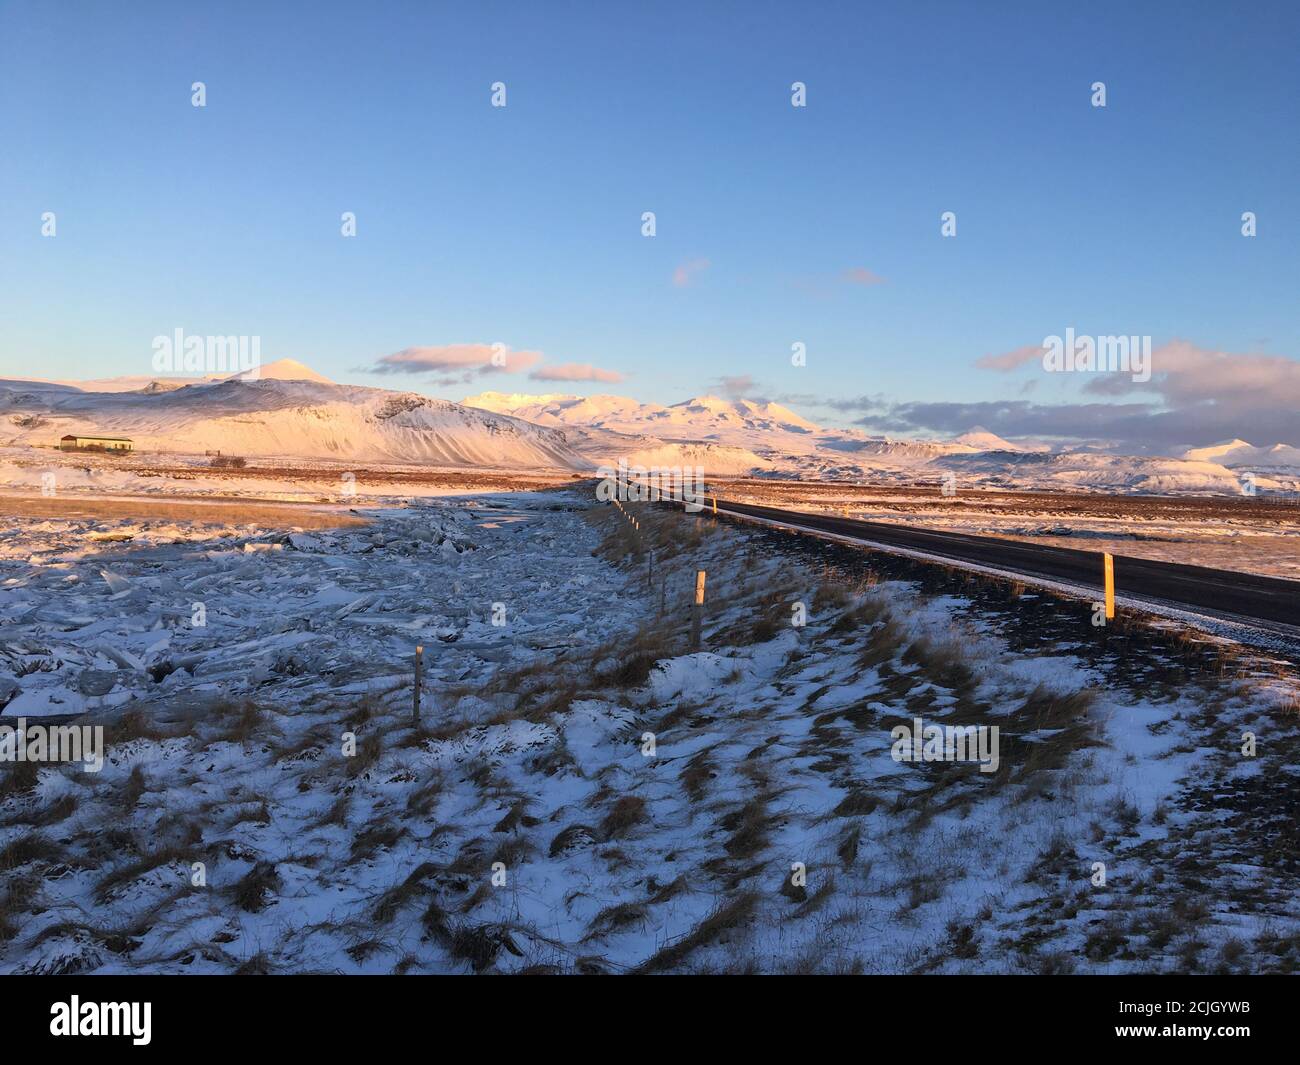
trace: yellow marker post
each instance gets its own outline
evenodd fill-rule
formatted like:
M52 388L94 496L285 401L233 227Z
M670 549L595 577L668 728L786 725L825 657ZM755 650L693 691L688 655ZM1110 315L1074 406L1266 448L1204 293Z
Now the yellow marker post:
M414 670L413 699L412 713L414 721L418 727L420 716L422 673L423 645L417 645L415 649Z
M693 651L699 651L701 644L702 618L705 589L706 571L699 570L696 577L695 600L692 611L691 636L691 647Z
M1113 556L1108 553L1103 553L1104 577L1105 617L1109 620L1114 618L1115 614L1114 581L1114 575Z
M716 494L712 498L712 512L715 516L718 513L717 500Z

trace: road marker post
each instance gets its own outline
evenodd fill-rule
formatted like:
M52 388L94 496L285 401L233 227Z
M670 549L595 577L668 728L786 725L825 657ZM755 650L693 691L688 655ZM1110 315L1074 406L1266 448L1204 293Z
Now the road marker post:
M696 575L695 592L695 598L693 606L691 633L691 650L696 651L701 649L702 617L705 592L706 570L698 570Z
M717 500L716 493L712 498L712 513L716 516L718 512Z
M1109 621L1115 617L1115 604L1113 556L1109 553L1103 553L1104 587L1104 594L1105 616Z
M417 645L415 652L413 697L413 720L418 727L420 719L423 645Z

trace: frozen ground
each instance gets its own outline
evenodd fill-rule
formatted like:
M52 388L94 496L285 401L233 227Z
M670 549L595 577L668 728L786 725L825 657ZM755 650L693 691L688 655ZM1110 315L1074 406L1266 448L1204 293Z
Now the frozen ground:
M1095 636L1073 624L1080 606L1023 595L975 582L963 593L824 567L814 554L774 553L764 535L701 518L638 507L639 531L618 511L571 492L435 500L373 513L371 526L298 532L166 522L19 519L0 541L0 665L17 691L1 718L92 710L105 723L110 759L98 775L67 767L0 766L0 969L6 972L455 971L1291 971L1300 966L1296 697L1284 674L1124 628ZM1000 770L986 775L967 762L898 763L891 756L891 727L913 720L1000 726ZM689 653L687 607L696 568L708 570L705 651ZM424 719L411 723L411 655L425 645ZM1243 731L1257 736L1255 757L1240 754Z
M463 468L391 463L351 463L270 457L249 461L245 468L213 467L214 456L140 452L118 457L88 452L61 452L53 448L0 448L0 505L4 495L24 496L45 492L68 497L111 496L225 497L302 502L345 502L462 494L471 490L517 491L557 484L575 476L567 471L523 472L506 468Z

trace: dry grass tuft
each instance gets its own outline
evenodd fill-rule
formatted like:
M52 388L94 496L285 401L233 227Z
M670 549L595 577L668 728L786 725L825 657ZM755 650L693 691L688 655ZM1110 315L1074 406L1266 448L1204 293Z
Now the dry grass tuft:
M700 802L704 797L706 784L717 776L717 768L711 757L711 748L706 748L693 756L686 764L681 773L679 778L691 802Z
M917 639L904 654L902 660L906 664L917 665L925 676L938 686L957 691L965 691L973 686L974 679L966 660L965 651L956 642L936 643L926 639Z
M695 950L719 940L738 929L751 919L759 899L754 891L742 891L720 905L688 934L662 948L635 969L636 974L645 974L680 968L682 964Z
M883 623L873 628L867 639L858 660L859 668L866 669L876 668L893 661L902 650L907 638L900 625L891 617L887 617Z
M358 743L355 754L347 760L347 775L351 778L358 777L366 772L377 763L383 751L383 736L377 731L371 731Z
M644 922L648 913L646 905L642 903L628 902L610 906L599 912L590 923L582 941L587 942L593 939L603 937L632 925Z
M259 861L232 887L232 895L237 906L242 910L252 913L258 913L268 905L281 884L281 880L274 864L268 861Z
M572 824L561 830L551 842L548 852L549 856L553 858L580 848L593 845L597 839L597 835L590 827L580 824Z
M426 862L421 864L402 881L385 891L375 909L375 920L381 924L388 924L402 908L414 899L428 892L428 888L424 882L439 871L433 863Z
M646 820L646 801L639 796L629 795L620 798L615 802L601 822L600 829L605 840L610 840L624 836L634 827Z
M720 826L733 834L724 843L724 850L734 859L742 859L754 857L767 846L769 829L774 819L768 812L768 795L759 795L750 799L738 809L720 820Z
M392 847L404 834L404 829L395 824L370 825L356 835L351 846L351 861L358 861L367 859L382 849Z
M0 898L0 943L8 942L18 936L20 929L20 916L30 911L35 901L42 882L41 877L34 872L24 875L10 877Z
M123 864L101 879L94 889L99 902L106 902L115 890L158 868L175 863L188 863L196 858L193 848L171 845L167 845L142 855L136 860Z
M41 834L32 832L16 837L0 850L0 872L13 871L33 862L50 861L58 861L63 855L63 849L58 844Z
M0 770L0 803L12 796L24 795L31 791L38 783L39 763L27 761L5 762Z

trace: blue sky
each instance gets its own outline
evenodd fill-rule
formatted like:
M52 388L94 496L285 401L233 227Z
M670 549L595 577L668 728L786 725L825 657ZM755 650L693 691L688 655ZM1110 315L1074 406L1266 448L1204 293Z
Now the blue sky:
M662 403L709 391L777 398L818 419L912 432L958 431L967 417L1004 432L1040 432L1054 412L1132 404L1137 415L1176 415L1147 440L1101 413L1068 433L1125 433L1144 445L1261 424L1250 403L1293 386L1300 347L1300 213L1296 201L1300 122L1300 9L1294 4L828 4L26 3L0 3L0 374L86 378L149 372L153 336L172 333L260 335L264 359L294 357L338 380L460 397L478 391L612 391ZM1171 361L1144 395L1100 394L1068 375L979 369L977 359L1032 345L1069 327L1090 334L1149 334ZM582 363L624 376L617 383L535 381L526 374L367 374L396 351L498 342L543 355L538 367ZM1205 383L1239 365L1265 379L1252 402L1217 403ZM1264 412L1268 432L1288 433L1298 405ZM957 213L957 237L940 237L940 212ZM790 106L791 82L807 83L807 108ZM356 212L358 236L340 237L341 212ZM1090 106L1092 82L1106 82L1107 108ZM1257 213L1259 236L1240 235L1244 210ZM42 212L57 213L57 237L41 237ZM506 83L507 107L489 105L493 81ZM192 82L207 84L207 107L191 107ZM656 212L657 236L641 236L641 212ZM807 344L807 366L789 365L794 341Z

